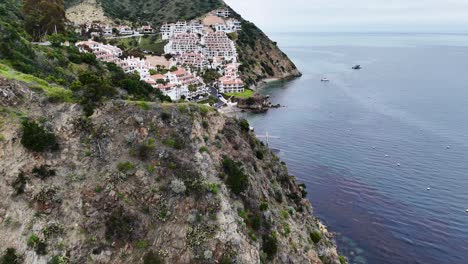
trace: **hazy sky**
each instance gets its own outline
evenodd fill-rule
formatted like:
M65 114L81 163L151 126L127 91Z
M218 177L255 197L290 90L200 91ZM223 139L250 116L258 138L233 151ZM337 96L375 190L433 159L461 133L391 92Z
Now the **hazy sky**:
M255 23L263 29L270 32L294 31L401 31L454 32L468 32L468 0L225 0L227 3L247 19Z

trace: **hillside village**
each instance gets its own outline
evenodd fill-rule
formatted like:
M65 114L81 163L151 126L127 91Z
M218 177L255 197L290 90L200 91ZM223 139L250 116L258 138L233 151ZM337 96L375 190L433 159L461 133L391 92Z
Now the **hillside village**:
M133 56L124 56L124 51L119 47L92 40L78 42L75 44L81 52L89 52L95 54L99 60L116 64L127 73L137 73L143 81L151 85L154 89L158 89L175 101L180 100L198 100L208 97L210 93L209 87L215 87L221 93L239 93L244 92L244 83L239 74L239 61L235 43L229 35L242 30L241 22L232 18L229 9L219 9L213 11L202 19L189 21L179 21L162 25L158 32L150 24L135 28L125 25L114 25L94 23L81 25L75 25L77 32L89 35L97 40L104 39L127 38L133 36L140 36L150 34L160 34L161 38L167 43L164 47L164 57L168 63L150 63L147 59ZM203 78L203 75L210 75L212 78Z

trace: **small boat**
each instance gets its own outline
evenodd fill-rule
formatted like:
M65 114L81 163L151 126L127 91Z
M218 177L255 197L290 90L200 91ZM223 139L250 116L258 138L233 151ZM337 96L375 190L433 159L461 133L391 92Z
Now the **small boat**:
M354 70L358 70L362 69L361 65L356 65L351 68Z
M468 209L466 209L465 212L468 213Z
M325 77L321 79L321 82L327 82L331 81L327 78Z
M428 191L432 189L430 188L429 186L427 189Z

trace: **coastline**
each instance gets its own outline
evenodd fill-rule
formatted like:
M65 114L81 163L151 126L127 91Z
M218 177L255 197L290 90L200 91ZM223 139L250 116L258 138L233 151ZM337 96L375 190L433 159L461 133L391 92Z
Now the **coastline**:
M288 82L299 78L303 75L300 71L298 74L293 74L283 77L275 77L265 78L259 81L256 85L253 85L249 88L257 92L264 88L270 84L278 82Z

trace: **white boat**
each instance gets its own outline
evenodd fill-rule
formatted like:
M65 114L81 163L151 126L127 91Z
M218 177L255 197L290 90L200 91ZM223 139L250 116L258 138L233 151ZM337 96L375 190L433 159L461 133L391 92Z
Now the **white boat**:
M327 82L331 81L327 78L325 77L320 80L323 82Z

